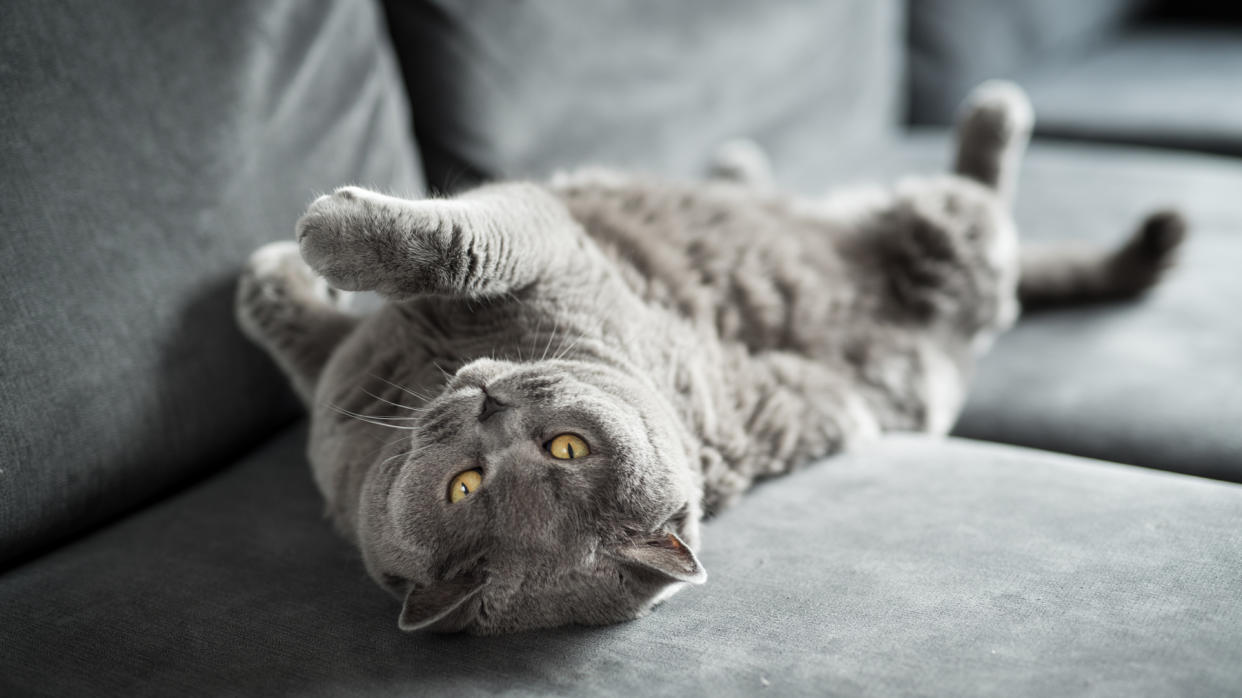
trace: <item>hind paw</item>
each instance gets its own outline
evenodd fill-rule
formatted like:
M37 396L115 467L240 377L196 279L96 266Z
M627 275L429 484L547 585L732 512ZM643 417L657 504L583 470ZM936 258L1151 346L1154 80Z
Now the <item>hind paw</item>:
M963 122L966 128L977 130L1003 142L1028 135L1034 124L1034 112L1030 102L1024 91L1016 83L1000 80L991 80L978 85L965 100Z
M1149 215L1130 239L1112 258L1109 270L1113 285L1120 295L1137 295L1159 282L1167 270L1175 264L1178 250L1188 236L1186 221L1178 211L1164 210Z
M1170 209L1156 212L1146 218L1134 240L1135 247L1150 258L1168 260L1187 237L1187 222L1180 212Z

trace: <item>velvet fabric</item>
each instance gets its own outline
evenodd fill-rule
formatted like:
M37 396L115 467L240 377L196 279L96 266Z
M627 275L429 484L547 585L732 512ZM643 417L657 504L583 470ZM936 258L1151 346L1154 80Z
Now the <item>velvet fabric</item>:
M295 695L299 696L442 695L973 695L1218 696L1234 692L1242 679L1242 533L1242 486L1074 458L965 441L896 436L761 486L706 527L700 559L710 574L707 584L681 591L643 620L601 628L575 627L490 638L401 633L397 628L398 603L365 576L356 553L327 526L302 453L306 433L298 427L195 488L0 577L0 695Z
M1242 69L1242 23L1209 25L1140 26L1098 46L1071 62L1054 61L1025 70L1019 77L1041 115L1040 131L1050 136L1188 149L1242 156L1242 92L1236 88ZM1106 98L1100 99L1100 88L1106 84Z
M415 194L421 179L408 128L408 110L377 7L367 2L234 0L188 5L157 2L63 3L6 2L0 22L0 212L0 384L0 566L84 530L226 463L296 416L299 408L269 360L243 339L232 318L233 290L243 260L263 242L291 238L295 219L314 196L349 181Z
M788 0L699 0L633 3L626 0L544 0L517 4L467 0L388 0L385 4L409 91L429 185L448 192L487 178L543 177L560 168L606 165L684 176L704 173L710 151L729 138L752 137L777 156L815 146L827 151L864 149L891 134L899 118L901 3L891 0L835 0L811 3Z

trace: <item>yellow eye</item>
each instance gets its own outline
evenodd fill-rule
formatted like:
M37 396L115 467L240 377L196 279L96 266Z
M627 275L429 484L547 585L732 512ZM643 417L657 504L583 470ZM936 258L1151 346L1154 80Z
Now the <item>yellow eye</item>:
M449 486L448 496L451 503L455 503L472 493L480 487L482 480L481 470L473 469L458 474L452 480Z
M589 448L584 440L573 434L560 434L547 443L545 449L556 459L575 459L587 456L590 452Z

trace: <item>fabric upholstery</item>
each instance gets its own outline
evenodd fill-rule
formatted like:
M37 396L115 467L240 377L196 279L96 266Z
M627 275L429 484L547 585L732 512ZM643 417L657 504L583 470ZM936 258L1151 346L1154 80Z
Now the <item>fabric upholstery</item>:
M1242 24L1212 27L1200 25L1158 26L1130 31L1069 62L1058 61L1032 66L1018 75L1040 115L1040 132L1052 135L1084 139L1156 145L1242 155L1242 90L1237 89L1242 71Z
M1235 204L1242 189L1242 164L1234 159L1107 146L1034 144L1023 162L1015 210L1022 241L1080 241L1114 245L1131 232L1146 213L1171 205L1185 212L1192 230L1179 264L1150 296L1135 302L1058 310L1029 315L999 341L981 363L956 433L963 435L1242 482L1242 318L1236 307L1242 293L1242 210ZM810 192L854 182L889 182L908 173L944 171L949 161L950 143L942 134L922 134L855 160L807 158L775 163L787 184Z
M973 86L989 78L1016 78L1026 68L1040 62L1065 63L1115 34L1140 11L1151 4L1148 0L1048 0L1005 2L986 0L909 0L907 59L910 83L910 118L917 124L949 124L959 104Z
M365 2L228 0L198 4L129 1L109 3L20 1L5 3L0 28L0 211L0 386L0 566L161 494L243 452L296 414L295 402L268 360L242 338L232 322L232 288L244 258L261 243L291 236L294 220L314 196L348 181L414 192L420 176L408 131L408 112L377 7Z
M469 0L387 0L388 15L409 88L419 141L431 186L451 191L482 178L543 176L558 168L602 164L684 175L703 171L708 151L728 139L748 135L777 153L819 144L825 149L859 148L892 129L896 120L900 68L900 8L897 0L834 0L826 2L723 0L660 2L545 0L515 4Z
M572 628L495 638L401 634L395 625L399 605L365 577L355 554L325 523L302 454L306 431L296 428L231 469L184 493L0 578L0 695L296 695L300 696L435 695L970 695L1219 696L1235 691L1242 678L1242 531L1242 487L1000 446L899 436L768 483L706 527L702 560L710 575L706 585L684 590L643 620L604 628Z

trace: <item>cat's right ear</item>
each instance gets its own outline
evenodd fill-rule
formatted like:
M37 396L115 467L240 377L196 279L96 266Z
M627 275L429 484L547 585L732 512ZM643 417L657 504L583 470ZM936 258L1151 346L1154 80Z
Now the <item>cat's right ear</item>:
M698 560L694 553L679 536L670 531L662 531L657 533L640 537L622 545L614 551L616 556L624 561L664 575L671 581L698 584L705 583L707 576L706 571Z
M399 620L399 628L404 631L413 631L431 627L443 620L483 589L485 580L471 576L464 576L451 580L438 582L428 586L414 587L407 593ZM460 628L435 628L436 630L453 631Z

